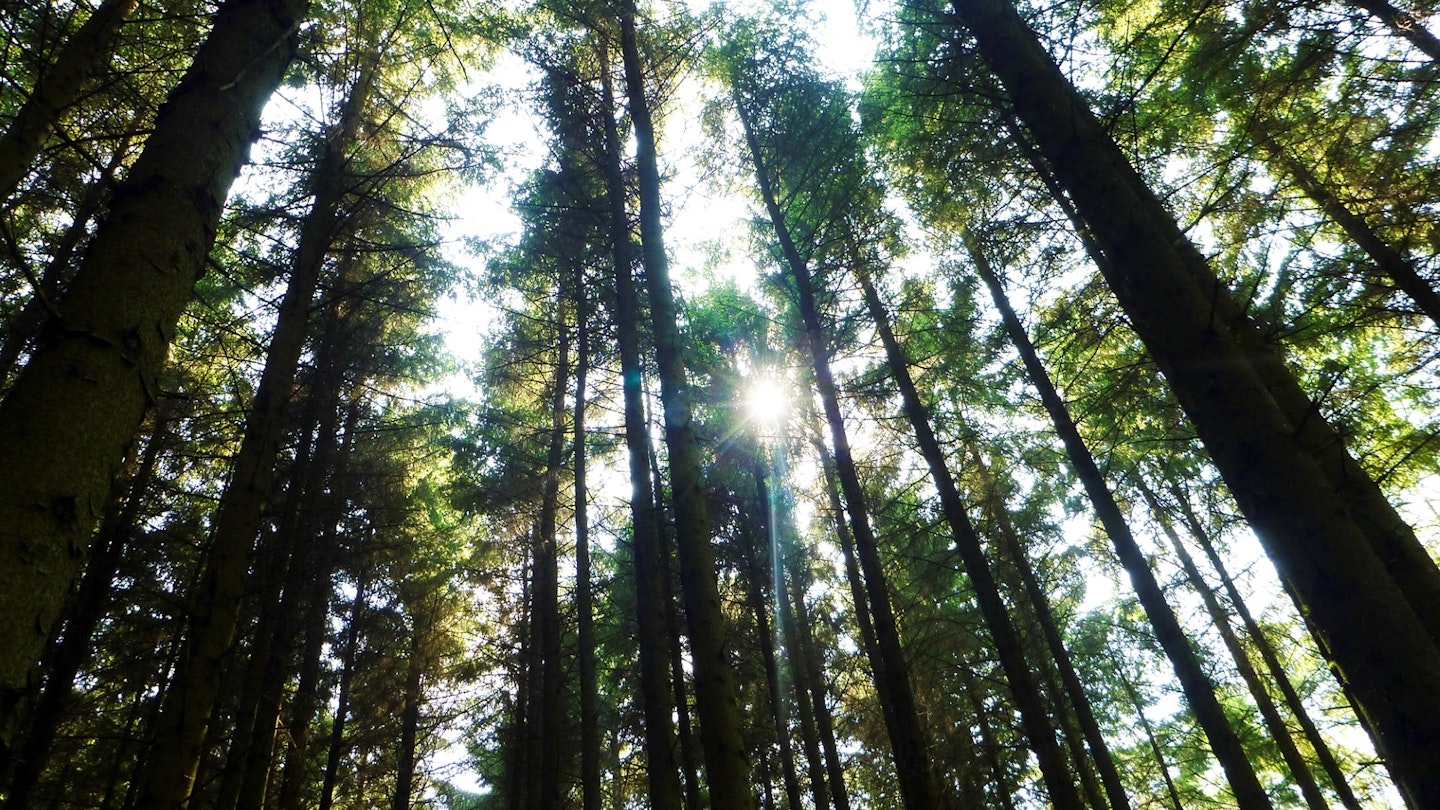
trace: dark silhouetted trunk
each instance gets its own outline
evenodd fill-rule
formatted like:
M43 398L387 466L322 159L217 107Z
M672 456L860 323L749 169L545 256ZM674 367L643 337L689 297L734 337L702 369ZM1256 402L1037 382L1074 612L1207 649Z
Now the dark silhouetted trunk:
M1440 665L1440 570L1375 484L1352 457L1242 309L1135 170L1009 3L998 0L951 0L958 20L974 35L980 55L1003 83L1018 115L1109 262L1101 266L1107 281L1187 414L1285 584L1354 697L1403 796L1415 807L1440 806ZM1235 783L1238 798L1248 805L1269 806L1258 785ZM1388 631L1374 633L1377 621Z
M90 540L112 480L145 413L159 392L158 379L177 323L204 268L228 191L258 130L261 109L278 84L293 52L293 36L309 5L303 0L229 0L218 9L210 32L190 68L159 113L143 151L113 195L105 224L97 231L56 318L43 331L26 366L0 405L0 458L26 460L0 470L0 640L0 746L9 747L33 673L68 590L87 555ZM147 801L156 810L177 806L189 789L187 780Z
M748 777L748 755L743 741L734 672L727 647L726 630L700 476L700 457L692 425L692 412L663 237L660 192L654 128L644 85L645 74L636 37L634 0L621 0L622 48L630 115L636 140L642 252L648 290L664 418L664 428L675 520L677 557L685 606L701 744L705 757L707 782L713 807L740 810L755 805Z
M668 671L665 602L654 495L649 474L648 434L643 401L639 305L631 274L634 257L626 204L627 192L623 172L608 57L603 52L600 60L602 84L601 103L605 137L603 166L610 235L614 264L616 339L621 364L625 438L631 490L632 553L634 558L641 703L644 718L647 786L650 806L656 810L682 810L681 790L674 750L675 733L671 713L674 704Z
M1188 705L1205 733L1211 749L1223 769L1240 807L1270 808L1270 801L1198 658L1159 585L1116 500L1008 300L998 276L968 233L965 238L976 270L990 292L1006 332L1020 354L1031 383L1035 387L1070 460L1103 527L1176 674Z

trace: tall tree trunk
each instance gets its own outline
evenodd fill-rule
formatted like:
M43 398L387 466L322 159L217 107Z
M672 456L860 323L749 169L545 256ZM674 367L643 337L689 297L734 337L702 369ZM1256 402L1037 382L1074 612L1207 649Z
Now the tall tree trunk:
M1258 651L1272 680L1278 687L1289 711L1301 728L1304 735L1342 804L1348 810L1360 810L1361 805L1347 781L1346 775L1310 715L1267 635L1253 616L1234 581L1229 575L1215 547L1184 494L1178 486L1171 484L1170 493L1179 506L1186 527L1192 538L1200 547L1219 578L1235 613L1240 618L1253 647Z
M836 536L839 540L857 628L871 673L871 681L875 684L883 720L893 750L898 746L894 738L902 731L894 716L895 702L885 697L883 691L889 687L882 675L884 663L872 617L866 582L862 575L855 542L846 518L845 507L841 499L835 459L821 439L816 437L813 443L820 459L827 500ZM809 420L818 424L819 418L812 413Z
M1156 736L1155 731L1144 712L1144 705L1134 685L1124 674L1123 665L1116 668L1116 673L1124 691L1133 709L1133 716L1138 720L1161 774L1174 810L1182 810L1183 806L1177 787L1171 775L1164 748Z
M697 712L711 798L714 807L736 810L755 806L748 775L749 763L743 740L733 665L730 660L700 473L700 459L692 424L692 411L681 350L674 297L669 278L661 218L661 203L654 128L645 91L644 68L637 42L635 0L621 0L622 51L630 115L637 144L636 156L640 195L641 244L653 326L675 520L677 553L692 656Z
M766 677L767 695L771 710L771 718L780 755L782 783L786 794L787 807L798 809L801 805L801 794L779 665L775 652L776 634L770 622L763 585L767 580L764 563L755 532L749 530L741 541L744 561L747 571L746 581L747 599L754 619ZM769 507L769 496L764 474L756 460L752 464L752 473L756 487L756 496L761 516L760 530L773 537L776 529L773 523L774 516Z
M801 703L809 699L818 736L824 756L828 793L835 810L850 810L849 795L844 779L844 765L840 758L833 722L827 698L827 684L819 651L811 631L811 620L805 598L804 578L796 570L793 575L795 593L785 601L788 606L794 606L794 619L791 631L798 637L795 646L809 686L808 693L801 696ZM817 797L817 807L824 807L819 802Z
M666 661L665 602L659 551L658 519L648 468L648 435L642 395L643 373L640 356L640 318L638 300L632 279L633 251L626 202L627 197L608 55L603 52L600 59L602 84L601 103L605 134L603 167L611 244L615 267L615 316L621 365L625 439L631 490L631 512L642 711L644 718L647 786L650 805L656 810L680 810L683 805L674 748L673 701Z
M1222 707L1211 682L1156 579L1117 502L1007 298L999 278L969 233L965 239L976 271L989 290L1006 332L1020 356L1071 462L1104 529L1179 680L1187 703L1206 735L1210 746L1226 775L1238 804L1243 807L1270 808L1270 800Z
M683 780L685 804L686 808L702 808L701 755L693 728L691 706L686 685L683 638L684 628L674 584L675 568L671 552L673 545L668 535L664 521L657 521L658 544L670 678L674 706L679 754L679 764ZM647 442L652 485L656 500L655 507L657 516L665 514L664 485L654 447Z
M576 543L576 597L579 683L582 810L601 810L602 801L598 715L598 691L591 574L587 482L587 447L585 431L586 390L590 353L590 332L589 313L582 269L577 267L575 285L578 306L574 412L573 419L575 531Z
M54 312L75 272L73 265L74 254L87 235L103 204L109 199L116 175L125 159L130 139L126 137L118 144L109 163L95 180L91 181L70 211L71 221L60 238L48 251L48 257L37 287L21 309L6 320L0 342L0 390L4 390L4 383L9 379L21 356L36 338L47 318Z
M1106 279L1185 410L1304 616L1309 617L1339 676L1349 685L1401 792L1414 807L1440 806L1440 689L1440 571L1375 484L1348 453L1333 429L1313 412L1313 404L1194 247L1009 4L998 0L951 0L958 19L976 37L979 53L1005 86L1018 114L1106 255ZM1374 633L1375 622L1384 623L1388 632Z
M790 586L789 524L783 517L780 494L785 478L785 464L777 460L773 474L776 480L774 486L766 488L767 512L773 524L774 539L770 551L777 558L771 563L775 574L772 578L777 598L776 615L792 675L802 742L807 762L811 797L815 810L827 810L831 805L829 788L813 700L814 691L812 687L813 672L808 650L800 638Z
M1129 809L1129 799L1082 682L1075 668L1048 598L1020 541L1020 534L1012 523L997 483L977 447L971 443L969 450L985 491L986 508L998 527L997 534L1006 554L1013 563L1035 614L1085 742L1088 746L1110 807L1114 810Z
M1307 806L1312 810L1328 810L1329 805L1295 742L1268 689L1257 673L1243 645L1231 626L1227 613L1203 577L1183 544L1166 511L1153 492L1144 482L1137 479L1135 483L1176 554L1184 574L1192 589L1200 596L1205 608L1236 666L1237 671L1250 692L1265 724Z
M233 641L250 553L262 521L264 506L272 494L275 470L295 376L309 330L309 312L324 262L341 226L348 181L345 152L355 140L376 68L374 56L365 66L350 93L335 131L328 137L314 176L315 196L298 242L287 290L279 309L262 376L246 420L244 436L216 514L207 569L194 598L187 650L182 661L182 676L162 716L152 769L146 776L142 803L158 808L181 807L188 799L202 754L208 718L214 704L224 659Z
M829 366L827 342L823 332L810 270L790 235L788 223L780 206L745 104L737 95L736 103L760 192L796 291L805 331L803 342L814 369L814 375L831 433L840 482L867 585L881 572L879 561L867 547L875 545L839 408L837 389ZM958 495L942 457L939 470L922 440L922 455L926 456L957 546L979 597L1022 714L1022 719L1038 756L1053 801L1063 808L1079 808L1083 805L1066 770L1064 762L1009 618L969 522L958 502ZM942 800L928 762L927 746L914 701L887 594L879 598L872 590L870 599L885 669L876 679L887 681L887 689L878 690L883 701L887 691L897 699L895 720L904 727L898 739L892 737L903 796L911 808L939 807ZM923 416L917 424L910 410L910 395L901 387L913 430L933 437ZM892 377L902 373L893 356L889 358ZM954 500L947 500L946 484Z
M344 730L348 714L351 695L351 685L359 652L360 634L360 621L365 603L368 582L363 577L356 585L356 590L351 609L346 634L341 668L327 749L326 763L321 786L318 810L331 810L338 781L340 764L344 753ZM299 804L282 804L281 810L299 810Z
M153 416L155 425L143 452L137 461L123 497L113 499L97 533L97 550L87 566L79 587L68 608L62 634L45 662L46 680L43 691L36 702L24 744L15 753L4 810L22 810L30 806L31 793L48 762L65 706L73 692L75 680L81 668L93 654L93 636L110 603L115 579L123 554L137 528L144 495L151 484L160 453L170 444L170 427L161 407Z
M539 780L532 786L533 806L542 810L559 810L567 791L560 765L560 752L564 739L563 663L562 659L558 570L558 517L560 482L566 435L566 396L569 378L570 350L569 303L562 289L558 310L558 345L550 407L551 415L550 440L547 452L539 527L536 533L534 617L540 665L539 692L531 697L539 706L534 738L538 745L538 767L533 771Z
M402 728L397 750L396 779L390 810L410 810L416 760L422 696L421 685L424 671L423 646L423 634L429 630L426 622L418 613L412 617L413 626L406 680L404 688L401 714Z
M941 799L929 762L928 746L909 678L909 666L903 651L874 532L870 524L861 487L838 404L838 392L831 373L808 276L800 272L795 280L800 291L802 317L806 325L806 342L834 451L834 467L841 491L863 583L876 645L877 661L873 662L877 693L891 723L890 734L901 790L907 808L918 810L941 807Z
M929 410L922 401L909 370L909 361L890 327L889 318L867 269L857 261L852 271L861 286L871 318L881 336L890 375L901 394L904 411L937 490L953 544L960 556L988 630L991 634L1007 682L1020 714L1025 735L1036 755L1053 804L1063 808L1081 808L1083 804L1059 746L1043 698L1032 674L1023 646L991 570L982 545L967 514L941 446L929 422Z
M0 138L0 204L9 200L50 137L63 112L76 101L84 84L113 54L113 40L120 27L139 5L138 0L102 0L89 17L66 42L59 52L54 63L41 75Z
M158 389L157 380L177 323L213 243L221 209L258 128L261 108L278 84L293 52L293 36L308 7L306 0L229 0L221 8L190 69L161 109L144 150L112 198L109 216L96 234L56 319L43 332L27 365L0 406L0 458L25 460L0 469L0 634L0 746L9 747L33 671L70 584L82 564L112 478Z

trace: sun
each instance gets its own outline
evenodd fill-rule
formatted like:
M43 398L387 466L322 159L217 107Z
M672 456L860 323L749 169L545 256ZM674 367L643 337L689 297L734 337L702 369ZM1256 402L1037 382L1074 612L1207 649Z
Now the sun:
M748 418L762 427L771 428L779 427L785 421L789 407L789 393L784 381L775 376L767 374L755 377L750 382L745 394L745 408Z

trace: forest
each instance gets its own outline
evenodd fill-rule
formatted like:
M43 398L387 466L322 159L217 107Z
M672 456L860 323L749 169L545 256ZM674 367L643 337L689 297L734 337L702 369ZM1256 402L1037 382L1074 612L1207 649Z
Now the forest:
M12 0L0 11L0 808L590 810L1440 808L1440 41L1430 0Z

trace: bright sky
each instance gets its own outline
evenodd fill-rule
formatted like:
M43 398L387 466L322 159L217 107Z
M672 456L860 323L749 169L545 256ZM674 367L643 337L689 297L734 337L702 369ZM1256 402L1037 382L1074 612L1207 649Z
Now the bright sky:
M664 124L659 150L666 185L662 190L670 215L666 225L666 240L672 260L672 275L682 291L703 289L705 281L698 273L713 252L713 244L737 240L729 258L713 269L718 277L735 277L744 287L753 284L757 272L741 250L751 209L747 199L714 187L704 179L697 158L703 138L697 116L676 111ZM454 235L480 238L500 244L515 240L522 223L510 207L513 185L543 162L545 136L522 93L535 77L533 71L518 57L506 53L483 80L514 92L517 100L503 108L487 129L488 137L506 159L507 171L484 185L471 187L456 203L460 218ZM824 23L816 36L821 62L836 75L852 76L869 67L874 45L860 33L852 1L829 0L823 13ZM488 303L457 298L442 300L438 311L449 349L459 359L477 358L482 347L481 330L493 318ZM691 75L678 91L682 104L698 106L712 90L702 86L698 78ZM739 12L764 5L763 0L728 2L681 0L697 13L718 4ZM469 391L471 383L456 376L442 386L448 390ZM462 264L474 265L478 260L458 252L451 258Z

